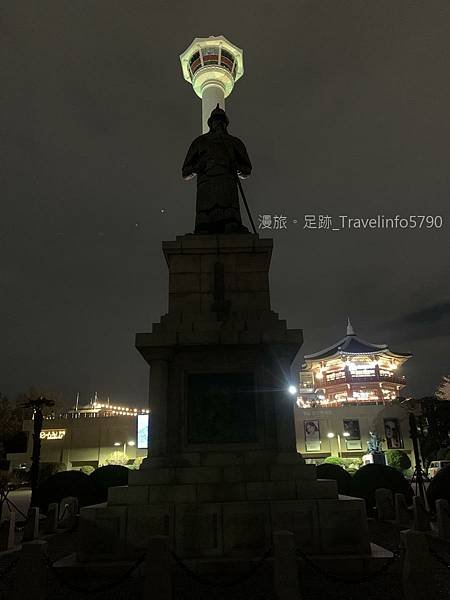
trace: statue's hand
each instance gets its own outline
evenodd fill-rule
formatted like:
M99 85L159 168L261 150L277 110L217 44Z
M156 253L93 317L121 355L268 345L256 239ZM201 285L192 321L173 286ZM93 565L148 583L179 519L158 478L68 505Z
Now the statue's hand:
M245 174L240 171L238 171L237 174L240 179L244 179L248 178L249 175L247 174Z
M195 177L196 175L196 173L194 172L190 174L183 177L183 179L187 181Z

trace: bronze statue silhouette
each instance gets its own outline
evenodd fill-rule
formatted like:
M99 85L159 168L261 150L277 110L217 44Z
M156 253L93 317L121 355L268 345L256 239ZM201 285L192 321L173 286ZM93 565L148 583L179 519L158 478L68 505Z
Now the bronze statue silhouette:
M229 121L225 112L218 106L212 111L208 120L209 132L198 137L193 141L189 149L182 168L182 176L186 181L197 175L197 191L195 233L247 233L248 229L243 225L240 212L238 190L238 177L244 179L250 175L252 166L244 144L240 139L229 134L227 128Z

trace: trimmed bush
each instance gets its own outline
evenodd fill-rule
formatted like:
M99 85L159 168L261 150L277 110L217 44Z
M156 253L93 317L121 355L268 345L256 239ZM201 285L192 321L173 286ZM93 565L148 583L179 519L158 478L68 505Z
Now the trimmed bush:
M88 477L94 485L96 490L96 494L97 502L103 502L107 500L108 487L124 486L128 484L129 469L120 465L107 465L97 469Z
M95 469L92 465L84 465L80 467L79 471L87 475L89 475L93 473Z
M330 464L337 465L343 467L345 466L345 461L343 458L334 456L330 456L326 458L325 458L322 464Z
M410 503L412 500L413 492L409 483L401 472L392 467L379 464L369 464L360 468L354 475L352 479L352 495L365 499L367 512L368 516L374 516L375 512L375 490L379 488L385 488L389 489L394 493L403 493Z
M88 475L84 474L79 471L64 471L52 475L40 484L38 490L38 501L39 507L42 512L46 513L49 504L55 502L59 503L64 497L73 496L78 498L79 507L94 504L96 500L96 490Z
M386 450L385 454L387 461L388 465L402 472L408 470L411 466L411 462L409 457L406 453L401 450L396 449Z
M329 462L325 462L317 467L317 477L323 479L334 479L337 483L339 494L351 495L352 491L352 476L341 466Z
M450 465L449 465L438 471L436 475L433 478L432 477L427 490L427 495L430 505L434 508L435 503L437 499L446 499L450 504Z

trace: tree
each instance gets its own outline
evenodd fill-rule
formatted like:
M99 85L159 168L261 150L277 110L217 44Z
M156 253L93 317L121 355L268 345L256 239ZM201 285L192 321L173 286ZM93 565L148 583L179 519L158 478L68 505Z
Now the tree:
M435 397L426 397L419 400L421 408L421 414L417 419L420 448L425 467L427 467L431 461L436 459L439 451L450 447L450 439L449 435L450 429L450 402L440 400Z
M22 431L22 410L13 406L6 396L0 393L0 443L3 452L9 450L8 446L15 436Z
M400 450L396 449L392 449L385 452L388 465L402 472L407 471L411 466L411 462L409 456L404 452Z
M444 401L450 401L450 375L445 375L442 379L436 391L436 396L439 400Z

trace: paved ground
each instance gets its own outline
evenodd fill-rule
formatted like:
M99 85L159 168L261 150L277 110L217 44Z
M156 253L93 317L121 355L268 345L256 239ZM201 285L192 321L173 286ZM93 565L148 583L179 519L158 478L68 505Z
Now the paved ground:
M403 597L401 589L401 566L399 558L390 567L379 575L365 582L345 582L331 578L324 572L318 572L310 567L300 567L300 573L302 600L322 600L327 597L336 600L399 600ZM50 570L48 600L81 600L89 597L98 600L142 600L143 578L143 570L137 569L132 576L124 577L118 572L103 578L98 573L90 580L86 577L64 578L63 583ZM175 592L173 600L274 600L271 565L267 562L245 581L234 587L226 587L228 579L224 579L225 587L216 587L198 582L179 566L174 565L173 574ZM393 551L397 550L399 545L399 529L392 524L368 520L372 541ZM57 534L47 541L50 560L56 560L74 551L77 544L77 532ZM433 558L433 569L439 593L431 600L447 600L450 596L450 569ZM14 553L7 556L0 555L0 600L10 599L14 570L5 577L1 576L4 569L14 558ZM450 564L450 543L433 539L431 546L446 564ZM106 586L121 580L120 585L114 586L104 592L88 594L71 589L75 586L88 587ZM151 600L151 590L147 598Z

